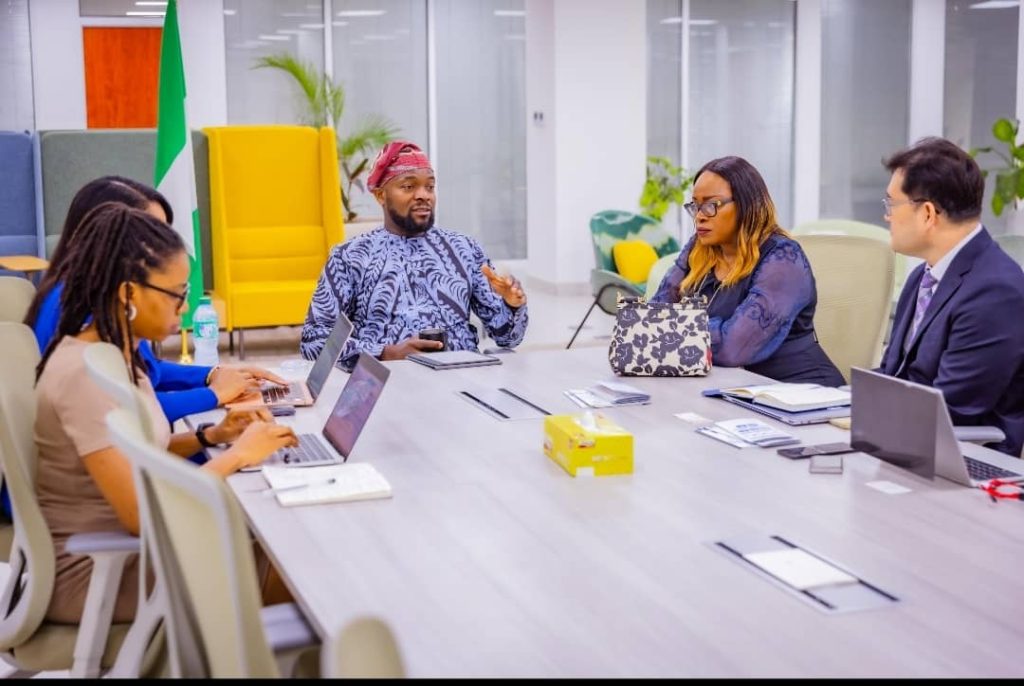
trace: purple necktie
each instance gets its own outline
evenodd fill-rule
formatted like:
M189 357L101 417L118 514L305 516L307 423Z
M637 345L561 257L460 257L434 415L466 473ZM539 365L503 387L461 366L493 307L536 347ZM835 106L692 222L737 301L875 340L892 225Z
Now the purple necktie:
M915 336L934 293L934 288L938 281L931 274L930 270L926 268L923 275L920 283L915 312L909 334L906 340L908 344L913 341Z

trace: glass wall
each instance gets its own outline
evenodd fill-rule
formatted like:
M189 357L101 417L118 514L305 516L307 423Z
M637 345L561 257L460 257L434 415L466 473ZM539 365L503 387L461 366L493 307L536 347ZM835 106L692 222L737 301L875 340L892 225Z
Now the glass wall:
M332 32L334 80L344 86L346 93L345 113L338 133L340 138L348 136L370 117L385 117L399 129L398 135L428 150L427 48L426 0L332 0ZM382 217L380 207L370 194L353 189L353 210L363 219Z
M911 0L825 0L822 4L821 171L820 216L830 218L852 219L885 226L880 203L890 176L879 161L906 146L909 121L909 86L910 72Z
M992 135L992 125L999 118L1015 119L1016 89L1021 87L1017 70L1019 7L1016 3L992 1L985 2L957 0L947 0L946 7L944 113L944 136L966 149L990 146L1006 146L997 142ZM994 173L987 177L983 222L996 234L1007 231L1007 212L997 219L990 209ZM980 154L978 160L982 168L994 168L1003 164L995 154Z
M0 0L0 130L34 130L34 117L28 5L27 0Z
M735 0L729 3L710 0L691 0L689 26L689 133L688 158L694 170L713 158L730 155L743 156L760 171L774 200L783 226L789 226L792 218L792 200L795 4L789 0Z
M685 164L692 172L713 158L735 154L744 157L759 169L778 208L780 221L788 227L792 214L792 175L795 8L790 0L735 0L729 3L712 0L647 0L648 51L648 155L664 155L678 162L682 140L682 108L686 106L687 120ZM682 93L681 79L684 20L688 10L686 28L688 92ZM666 215L665 226L671 226L677 221L674 215ZM689 219L684 220L684 229L689 230Z
M438 224L474 236L484 245L491 259L526 259L526 116L525 93L525 13L523 0L434 0L437 89L437 147L434 162L438 176Z
M259 58L274 55L287 55L308 63L321 74L324 67L324 31L322 2L306 0L224 0L228 123L233 124L287 124L305 121L302 91L292 77L277 69L254 68Z
M681 123L682 16L682 0L648 0L647 5L647 121L648 155L668 157L678 165L681 149Z

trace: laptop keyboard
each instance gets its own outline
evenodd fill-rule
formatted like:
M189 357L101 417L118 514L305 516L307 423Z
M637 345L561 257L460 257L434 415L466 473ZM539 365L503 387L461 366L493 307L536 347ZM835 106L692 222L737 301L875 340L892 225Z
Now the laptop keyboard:
M301 396L301 390L296 382L285 387L274 385L269 386L261 390L261 393L264 403L271 404L294 398Z
M980 481L986 481L999 478L1016 477L1021 475L1016 473L972 458L964 455L969 475L972 479Z
M276 452L272 457L273 461L288 464L332 463L338 461L337 456L326 448L322 440L316 434L299 434L297 437L299 441L299 445L295 447L284 448Z

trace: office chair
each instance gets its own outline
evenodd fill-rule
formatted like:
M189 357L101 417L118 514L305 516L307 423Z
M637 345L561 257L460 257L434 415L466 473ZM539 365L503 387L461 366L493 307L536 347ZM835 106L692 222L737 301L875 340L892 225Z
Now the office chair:
M0 648L4 660L24 671L33 672L70 669L72 676L96 677L104 668L119 667L110 673L133 677L146 672L155 662L158 644L149 640L135 640L129 624L111 624L113 604L110 600L117 591L126 559L138 550L138 539L120 531L78 534L67 539L65 550L91 556L94 567L80 625L55 624L44 619L55 581L55 557L54 542L37 500L34 480L37 455L33 432L36 412L34 370L40 359L36 338L29 327L19 323L0 323L0 414L0 461L10 494L14 520L14 538L11 553L11 572L0 592ZM126 669L134 664L134 672Z
M0 322L22 322L35 295L36 289L29 279L13 276L0 276Z
M137 415L120 407L109 414L106 421L116 446L133 460L140 509L144 511L154 564L169 596L175 599L166 619L171 675L185 677L266 677L293 676L308 671L311 659L317 660L317 638L293 602L261 608L253 548L242 510L222 478L174 456L146 440L145 431Z
M617 302L620 294L625 297L638 297L644 294L649 277L645 276L642 283L631 282L618 272L613 255L614 246L621 241L640 240L650 245L657 256L661 257L680 250L678 242L660 226L656 220L646 216L620 210L606 210L591 216L590 228L596 267L591 273L591 291L594 299L566 347L570 348L596 306L608 314L614 315L617 310Z
M848 383L851 367L874 368L880 360L883 342L889 324L894 274L894 254L887 244L872 239L846 235L796 235L812 268L817 288L817 307L814 318L814 327L820 344Z
M404 666L393 634L385 621L372 617L359 617L348 623L331 641L322 654L321 672L325 677L344 678L402 678L406 676Z

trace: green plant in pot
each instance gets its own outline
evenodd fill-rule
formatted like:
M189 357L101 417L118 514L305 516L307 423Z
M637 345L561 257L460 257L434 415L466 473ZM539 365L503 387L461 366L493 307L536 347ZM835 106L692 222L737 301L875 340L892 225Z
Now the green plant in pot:
M270 68L282 71L290 76L302 92L303 123L315 127L330 126L337 132L344 113L346 97L343 86L334 82L311 64L297 59L286 52L259 58L254 68ZM358 122L345 137L337 136L338 155L342 179L341 193L346 223L355 220L357 215L352 206L353 187L365 192L363 177L377 152L387 143L395 139L400 130L395 124L385 117L378 115L368 115Z
M642 213L660 222L672 205L682 206L686 200L686 191L694 181L682 166L675 166L668 157L650 156L647 159L647 174L639 202Z
M975 157L980 154L987 153L998 156L1003 161L1003 166L983 170L984 176L991 172L995 174L995 185L991 205L994 214L999 217L1006 206L1016 207L1018 200L1024 199L1024 145L1016 145L1019 122L1000 117L994 124L992 130L994 138L1005 145L1005 149L997 149L991 146L972 149L969 153Z

